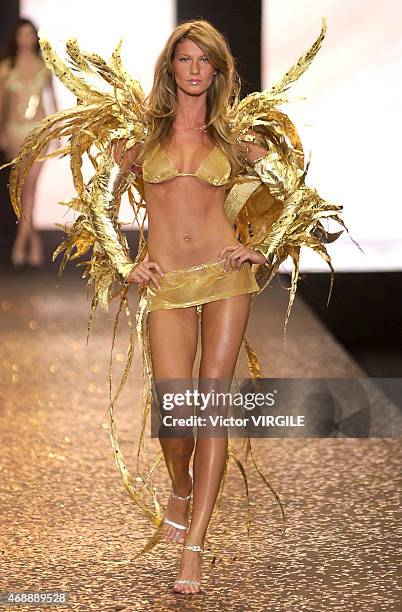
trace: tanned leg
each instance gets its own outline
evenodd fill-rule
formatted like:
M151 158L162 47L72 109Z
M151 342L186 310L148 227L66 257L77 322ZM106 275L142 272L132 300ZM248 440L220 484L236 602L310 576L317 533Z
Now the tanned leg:
M42 163L35 163L31 169L26 179L21 196L21 201L25 216L21 216L18 222L16 237L12 249L12 260L16 263L21 262L24 256L26 244L30 242L29 260L34 264L39 265L43 262L43 245L39 233L34 226L33 215L37 182L42 167Z
M225 379L230 382L233 376L241 344L246 328L250 310L251 298L250 293L208 303L203 305L201 327L201 342L202 352L199 375L200 387L208 388L208 381L203 384L202 379ZM193 466L194 474L193 509L190 529L186 539L186 545L203 545L207 529L220 487L227 455L227 438L209 437L197 437ZM201 559L199 553L183 549L179 579L200 579ZM198 585L178 584L173 589L178 592L194 593L199 591Z
M169 380L164 380L159 384L159 379L182 379L191 380L197 347L198 335L198 318L196 307L152 311L148 313L148 323L151 357L155 383L159 392L182 392L186 390L180 388L180 381L173 380L170 385ZM180 496L187 496L191 491L191 480L189 476L189 465L194 446L194 437L191 427L186 437L182 429L178 437L164 437L163 433L166 429L160 428L159 438L168 471L171 478L173 490ZM166 510L166 514L169 519L182 525L188 525L188 516L189 502L170 497ZM185 532L170 525L164 525L165 535L167 541L184 542ZM167 434L174 436L174 429ZM177 417L177 410L172 411ZM188 406L183 409L188 410Z

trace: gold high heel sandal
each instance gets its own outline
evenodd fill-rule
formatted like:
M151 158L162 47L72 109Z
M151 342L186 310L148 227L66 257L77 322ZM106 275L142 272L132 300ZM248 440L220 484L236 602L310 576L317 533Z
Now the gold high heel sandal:
M201 589L200 587L201 583L200 581L192 579L179 579L174 581L173 587L173 591L176 593L180 593L188 595L195 594L199 593ZM177 584L183 584L194 585L192 584L198 585L199 589L196 593L180 591L175 591L174 586ZM198 552L202 555L204 553L204 549L198 545L184 545L183 548L184 549L192 550L194 552ZM201 581L201 576L200 579Z
M177 529L187 532L188 530L188 526L183 525L173 521L171 519L164 517L163 522L164 523L172 526ZM192 489L189 495L185 496L181 496L176 493L175 493L172 488L171 494L170 494L173 499L178 499L184 501L188 501L191 499L192 495ZM191 471L190 470L189 475L191 480L191 484L193 482L192 475ZM171 540L174 541L178 541L175 539Z

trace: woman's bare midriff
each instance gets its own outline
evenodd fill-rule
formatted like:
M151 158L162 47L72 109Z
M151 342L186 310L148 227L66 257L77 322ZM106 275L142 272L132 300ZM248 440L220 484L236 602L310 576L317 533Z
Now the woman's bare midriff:
M225 188L213 186L193 176L178 176L162 183L155 184L145 183L145 199L147 203L148 219L148 248L149 260L158 263L164 272L191 266L218 259L221 249L225 246L238 244L233 227L227 218L224 209Z

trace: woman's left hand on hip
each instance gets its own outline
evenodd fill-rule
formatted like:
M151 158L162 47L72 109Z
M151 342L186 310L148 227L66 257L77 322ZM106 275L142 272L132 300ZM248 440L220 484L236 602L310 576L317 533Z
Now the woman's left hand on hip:
M224 247L219 254L219 259L225 259L224 268L225 271L229 271L230 269L239 270L243 262L248 261L257 264L266 264L266 259L262 253L249 248L239 243L238 245L232 245Z

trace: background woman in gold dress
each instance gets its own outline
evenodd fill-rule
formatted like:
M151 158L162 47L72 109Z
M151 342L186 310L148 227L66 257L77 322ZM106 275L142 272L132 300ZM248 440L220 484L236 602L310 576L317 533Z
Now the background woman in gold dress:
M56 112L57 104L51 78L52 73L46 66L42 58L36 29L33 23L26 19L20 19L11 40L7 55L0 64L0 146L4 151L8 160L12 160L17 154L25 137L47 114L43 102L43 93L47 87L49 90L52 107L51 112ZM38 266L44 263L43 247L39 233L34 226L34 218L35 192L38 178L42 168L42 162L37 162L31 170L25 182L22 197L23 206L26 219L22 216L18 223L16 237L12 248L11 259L15 267L21 266L26 262L33 266ZM29 251L26 255L26 246L29 241Z

